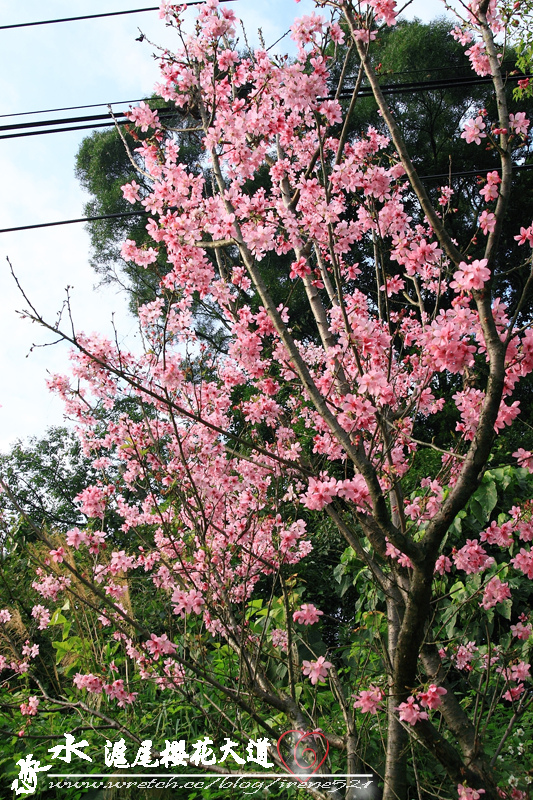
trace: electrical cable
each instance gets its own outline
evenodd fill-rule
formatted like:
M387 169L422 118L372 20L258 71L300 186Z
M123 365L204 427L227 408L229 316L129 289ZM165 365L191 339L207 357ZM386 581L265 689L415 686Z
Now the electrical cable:
M121 212L74 219L64 220L38 224L1 229L0 233L6 233L41 228L52 227L75 223L96 221L106 219L119 218L135 216L142 216L147 215L151 212L145 211L133 211L131 212Z
M66 107L62 107L22 112L15 112L7 114L0 114L0 119L5 118L51 113L74 110L79 110L110 106L124 105L128 105L145 101L153 98L144 97L125 101L119 101L90 104ZM388 77L396 75L416 73L421 72L425 73L448 70L458 70L454 67L444 67L428 70L413 70L382 73ZM275 46L279 40L277 40L271 47ZM520 78L525 78L527 75L521 75ZM286 34L279 38L281 40Z
M21 116L26 116L34 114L38 114L53 113L63 111L88 109L92 108L131 104L145 101L150 98L140 98L132 100L124 101L118 101L106 103L91 104L85 105L39 110L13 113L0 115L0 119Z
M444 67L434 67L394 71L382 70L377 74L388 75L397 75L422 73L429 74L427 73L451 71L457 72L458 70L465 69L471 70L471 66L467 63L462 65ZM516 65L511 61L502 61L500 66L502 70L508 68L515 69Z
M64 124L81 122L85 122L108 119L112 115L108 112L102 114L90 115L50 120L42 120L25 123L17 123L0 126L0 131L4 131L47 126L58 124ZM179 113L171 106L166 105L161 107L153 107L152 111L172 111L174 114ZM113 113L114 117L125 117L130 112L114 111Z
M4 25L0 26L0 30L3 30L52 24L90 19L139 13L159 10L158 7L149 7L147 8L136 9L114 12L101 13L97 14L81 16L38 21L23 23Z
M111 122L109 123L99 123L88 125L73 127L70 126L48 130L42 130L19 133L0 135L0 139L11 139L31 136L51 134L61 132L79 131L90 130L106 127L110 127L114 124ZM125 124L125 121L117 121L117 124L121 125Z
M475 175L483 178L482 172L485 170L471 170L451 173L451 178L460 177L466 177ZM450 173L442 173L432 175L420 176L420 180L441 179L450 178ZM513 172L517 172L526 170L533 169L533 163L531 164L513 165ZM495 167L488 167L485 169L492 171L501 172L501 167Z
M51 227L82 222L89 222L107 219L149 215L152 212L140 211L111 213L102 215L37 224L0 229L0 234L5 233L29 230L39 228ZM452 173L451 178L464 177L474 175L483 177L480 170L472 170ZM421 180L440 179L448 179L451 175L448 173L420 176ZM524 170L533 169L533 163L514 166L513 171L518 172ZM493 171L502 171L497 167L488 167L485 169Z
M106 17L118 16L151 11L156 11L160 10L159 6L154 7L149 7L113 12L108 12L89 15L38 21L24 23L1 25L0 30L3 30L37 26L84 20ZM180 3L184 5L197 5L202 4L207 0L190 0L187 2ZM220 2L233 2L233 0L220 0Z
M6 139L19 138L29 136L42 135L60 132L78 131L109 127L114 127L115 123L111 118L108 122L94 123L88 125L76 126L70 126L45 130L27 131L20 133L13 133L0 135L0 139ZM167 120L176 116L175 112L171 113L159 115L161 121ZM131 121L127 119L116 119L116 125L126 125ZM101 115L99 118L101 119L109 115ZM56 124L60 121L54 121L49 124ZM20 127L18 126L5 126L8 127ZM0 127L0 131L5 128Z
M110 122L96 123L90 125L78 126L74 127L72 126L57 128L50 130L42 130L0 135L0 140L26 137L30 136L50 134L61 132L81 131L86 130L92 130L100 128L109 128L114 126L115 122L111 121ZM117 120L117 125L124 125L128 124L128 120Z
M402 94L423 91L429 91L437 89L452 89L478 85L490 84L492 81L492 76L478 76L469 78L447 79L432 81L416 82L410 83L382 84L380 87L383 94ZM533 76L530 72L526 75L518 74L514 75L508 74L504 77L506 81L516 81ZM359 92L359 96L371 96L372 92L371 87L363 87ZM341 92L339 97L344 98L352 97L352 90L346 89ZM333 92L328 99L335 96Z
M406 94L443 89L456 89L471 86L487 84L491 82L491 77L478 77L462 78L450 80L389 84L381 84L382 94ZM6 131L28 129L39 127L43 128L66 123L75 123L84 121L108 119L109 114L101 114L50 120L40 120L33 122L16 123L0 126L0 132ZM0 135L0 139L17 138L49 133L65 132L71 130L85 130L108 126L107 123L74 127L62 127L51 130L28 131L27 133ZM360 97L372 97L372 89L368 87L362 87L359 92ZM533 77L533 74L523 75L507 75L506 79L510 81L518 80L524 77ZM351 97L351 93L348 89L339 94L340 99ZM125 116L125 112L116 111L114 116L119 117ZM162 111L170 110L169 106L165 106L153 110ZM116 120L120 124L125 124L129 120ZM163 119L164 115L159 117Z
M43 120L26 123L18 123L0 126L0 130L4 131L22 129L32 127L39 127L48 126L56 124L67 124L81 122L97 121L109 118L111 119L109 112L106 114L102 114L73 117L51 120ZM114 117L125 117L125 112L118 111L114 112Z

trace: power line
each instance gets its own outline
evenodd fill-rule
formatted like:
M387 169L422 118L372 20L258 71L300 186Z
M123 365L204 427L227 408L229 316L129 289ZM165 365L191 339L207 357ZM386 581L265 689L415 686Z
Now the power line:
M500 167L487 167L482 170L478 169L451 173L451 177L466 177L475 175L478 176L483 177L483 172L488 171L502 172ZM420 180L441 179L447 179L450 177L450 173L442 173L432 175L420 176ZM526 170L533 169L533 164L523 164L521 165L513 165L513 172L516 172Z
M95 123L89 125L64 127L45 130L31 131L27 131L20 133L15 133L3 135L0 135L0 140L5 139L20 138L38 135L42 135L64 132L92 130L102 128L108 128L113 127L115 123L112 121L109 122ZM128 119L124 120L117 120L116 124L120 125L124 125L128 124ZM159 119L166 119L164 115Z
M92 119L108 119L108 121L99 123L95 122L89 125L71 126L43 130L27 131L16 133L11 133L0 135L0 139L7 139L63 132L87 130L114 126L115 122L108 115L95 115ZM50 126L69 121L70 120L53 120L49 121L43 121L33 124L32 123L6 126L0 126L0 131L18 128L36 127L37 125L46 126ZM176 116L176 112L160 114L159 119L162 121L170 119ZM127 118L123 119L116 119L116 124L121 125L126 125L131 121ZM78 118L74 118L70 121L83 121L83 117ZM123 112L117 112L115 116L119 117L124 116ZM162 111L166 109L153 109ZM84 119L91 119L90 116Z
M4 233L28 230L42 228L58 226L76 223L96 221L106 219L119 218L135 216L142 216L147 215L151 212L145 211L133 211L131 212L124 212L73 219L37 224L15 227L4 229L0 229L0 233Z
M110 118L110 111L100 114L55 119L51 120L40 120L31 122L17 123L0 126L0 131L4 131L22 129L37 127L49 126L57 124L63 124L94 121L106 119ZM161 107L151 107L151 110L164 112L171 111L176 115L178 112L171 106L166 105ZM115 111L112 116L119 117L126 117L129 112Z
M85 116L71 117L62 119L48 120L43 120L25 123L18 123L0 126L0 131L5 131L37 127L50 126L56 124L62 124L94 121L111 118L109 112L105 114L101 114ZM115 117L125 117L126 112L116 111L114 113Z
M102 123L73 127L71 126L45 130L32 131L20 133L15 133L4 135L0 135L0 140L5 139L20 138L38 135L43 135L61 132L80 131L98 129L96 128L110 127L114 124L112 121L108 123ZM125 124L125 121L117 121L117 124Z
M51 120L40 120L32 122L16 123L0 126L0 133L4 131L23 130L35 128L51 128L47 130L31 130L21 133L9 133L0 135L0 139L17 138L52 133L95 129L112 125L113 122L80 126L74 126L79 122L87 122L108 119L109 113L96 115L82 116ZM488 84L493 80L489 77L476 77L448 79L437 81L427 81L391 84L381 84L381 91L385 94L408 94L439 89L455 89L471 86ZM359 92L360 97L372 97L372 87L362 87ZM507 75L507 80L512 81L527 77L533 77L533 75ZM351 97L350 90L339 93L339 98ZM171 111L169 106L152 109L162 111ZM115 117L124 117L126 112L116 112ZM126 124L128 120L117 119L118 124ZM69 127L54 128L53 126L68 124ZM164 120L165 115L159 117Z
M83 222L89 222L107 219L122 218L137 216L147 216L152 212L140 211L123 212L113 213L81 218L45 223L14 227L4 229L0 229L0 234L4 233L22 231L34 229L58 226ZM473 170L457 172L451 174L451 179L456 178L470 176L474 175L482 177L482 173L487 170L500 172L502 168L494 167L487 167L482 170ZM420 176L421 180L440 179L450 179L450 173L439 174ZM513 167L513 172L518 172L524 170L533 169L533 164L518 165Z
M88 109L102 107L122 105L129 105L154 98L143 97L124 101L116 101L55 108L21 112L15 112L7 114L0 114L0 119L22 116L53 113L57 112ZM428 74L436 72L451 71L457 74L458 67L442 67L438 68L397 71L383 71L382 77L391 77L396 75L413 74L421 72ZM528 76L524 74L519 74L516 79L522 79ZM506 76L514 78L516 76L510 76L508 72ZM510 62L509 66L515 67ZM467 65L465 65L464 69L468 69ZM278 43L276 41L271 47ZM280 39L286 35L285 33Z
M35 114L39 114L52 113L64 111L88 109L107 106L132 104L150 99L145 97L145 98L123 101L107 102L95 104L64 107L49 109L13 113L0 115L0 119L21 116L25 116Z
M155 7L150 7L113 12L100 13L96 14L72 17L38 21L23 23L4 25L0 26L0 30L29 27L52 24L92 19L98 18L132 14L159 10L159 6ZM184 5L196 5L203 4L206 0L190 0L189 2L185 2ZM220 0L220 2L231 2L234 0Z
M452 71L456 73L460 70L465 69L471 71L472 67L469 63L464 63L466 64L440 67L431 67L415 69L394 71L385 69L380 69L377 75L388 76L393 75L412 74L423 73L427 75L436 72L448 72ZM501 70L509 68L515 69L517 65L512 61L503 61L500 65Z
M451 79L445 79L433 81L405 82L401 83L381 84L380 87L383 94L402 94L423 91L429 91L437 89L460 88L471 86L488 84L492 83L492 76L474 77ZM533 77L533 74L518 74L514 75L508 74L504 77L508 81L517 81L529 77ZM371 96L373 93L371 87L362 87L359 91L359 96ZM339 96L343 98L351 97L353 90L347 89L341 92ZM333 91L329 98L334 96Z
M15 133L3 135L0 135L0 140L5 139L29 137L30 136L51 134L61 132L92 130L100 128L108 128L114 126L115 123L112 120L108 122L94 123L89 125L77 126L70 126L45 130L31 131L27 131L20 133ZM128 120L117 120L116 124L121 125L128 124Z
M0 119L5 118L60 112L65 111L89 109L93 108L122 105L128 105L145 101L151 98L144 97L123 101L106 102L66 107L61 107L22 112L15 112L7 114L0 114ZM397 72L383 73L388 77L395 75L425 72L425 73L443 70L451 70L458 71L453 67L445 67L432 70L412 70ZM521 78L526 77L523 74ZM278 43L276 42L272 46Z
M147 8L136 9L114 12L109 12L90 15L81 16L38 21L23 23L4 25L0 26L0 30L37 26L42 25L53 24L83 20L98 18L131 14L159 10L159 7L149 7ZM191 1L190 5L197 4L192 2Z

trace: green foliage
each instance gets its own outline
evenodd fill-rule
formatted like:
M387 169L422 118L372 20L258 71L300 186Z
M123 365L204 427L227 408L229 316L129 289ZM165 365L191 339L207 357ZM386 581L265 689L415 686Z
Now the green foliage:
M43 525L64 531L82 522L84 518L80 513L74 501L75 496L85 488L88 479L94 478L96 473L90 466L90 461L83 456L78 437L65 427L50 428L42 438L32 437L27 442L17 441L8 453L0 455L0 472L13 491L19 507L15 507L6 494L0 495L0 505L5 519L9 521L13 533L13 522L17 519L17 532L34 539L29 523L21 516L21 512L39 528Z

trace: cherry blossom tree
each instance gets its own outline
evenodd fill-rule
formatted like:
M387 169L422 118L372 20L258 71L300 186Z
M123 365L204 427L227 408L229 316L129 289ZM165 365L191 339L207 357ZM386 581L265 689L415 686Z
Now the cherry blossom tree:
M101 476L76 498L88 522L59 538L41 530L33 619L42 630L67 595L90 610L92 623L121 647L120 668L81 657L73 681L80 699L55 698L32 670L32 640L21 649L10 631L11 609L0 612L0 622L18 656L3 668L30 675L23 715L32 720L48 702L95 714L89 696L100 695L109 705L106 721L139 702L145 686L189 697L189 686L209 687L207 702L224 722L249 736L253 726L274 741L286 730L320 730L331 751L323 770L352 774L374 768L382 779L384 800L405 799L413 782L420 793L454 785L453 797L526 798L526 773L510 776L498 757L531 704L528 652L532 629L524 604L533 574L531 503L526 499L533 454L517 450L518 467L491 469L490 458L498 435L521 414L514 387L533 370L533 333L527 300L531 285L532 221L516 219L516 240L523 244L524 262L509 266L525 275L525 291L512 307L498 293L497 252L512 189L512 171L530 127L524 113L508 114L498 43L512 17L502 18L496 0L473 0L455 31L478 74L492 76L498 118L474 107L458 133L475 148L490 145L495 167L485 176L473 214L478 237L454 242L447 229L454 191L443 184L440 203L433 206L383 94L371 54L379 45L379 28L396 24L395 0L322 2L322 13L303 17L291 27L298 57L281 60L262 48L244 55L238 51L234 10L210 0L200 8L194 35L186 34L181 9L163 2L162 14L182 41L178 51L162 53L159 95L189 114L191 134L202 136L204 159L194 170L181 163L179 150L153 110L143 105L131 112L132 122L151 135L138 149L145 186L133 181L124 187L125 199L149 211L150 247L126 240L122 256L147 269L165 256L159 297L138 310L146 349L140 357L95 334L58 332L73 345L71 377L55 376L49 381L76 422L84 450ZM320 526L343 539L347 548L330 581L353 571L361 623L355 630L333 615L334 639L312 638L327 617L299 578ZM230 338L227 352L213 352L195 338L193 303L208 298ZM350 112L365 77L390 136L369 129L359 137L348 136ZM347 71L332 92L327 64L344 40L360 62L353 92L345 108L339 99ZM275 255L286 300L277 305L262 273L262 261ZM455 431L439 446L423 433L442 415L455 420ZM304 334L291 299L303 289L314 328ZM119 515L127 543L118 548L106 525L109 513ZM521 481L523 501L499 508L512 482ZM381 752L362 757L364 739L382 742ZM28 317L48 325L30 303ZM118 412L104 425L99 409ZM133 600L132 586L145 597L144 605ZM106 477L120 463L119 481Z

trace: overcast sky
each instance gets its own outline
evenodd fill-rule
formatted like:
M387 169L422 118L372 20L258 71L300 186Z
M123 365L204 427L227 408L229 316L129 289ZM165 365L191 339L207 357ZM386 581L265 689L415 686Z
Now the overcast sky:
M0 405L0 450L5 450L14 440L42 434L49 425L62 424L62 404L47 392L45 385L47 372L68 372L67 349L64 345L32 349L32 345L48 341L43 332L15 313L25 306L10 275L6 257L10 259L22 285L43 315L53 320L64 299L66 286L72 286L72 302L77 329L112 334L112 318L121 338L133 340L137 322L127 314L125 298L109 287L95 288L97 280L88 263L89 239L82 223L46 229L0 234ZM140 28L151 41L172 47L172 38L155 11L130 15L0 31L0 126L34 118L7 116L61 107L134 100L149 94L158 75L150 44L136 42ZM74 177L75 155L86 132L60 133L0 140L0 229L80 217L87 199ZM27 0L22 4L0 0L0 25L156 6L159 0ZM304 0L298 6L291 0L236 0L234 7L237 15L242 18L253 42L260 26L268 46L288 30L295 17L312 10L312 0ZM407 15L428 21L444 13L442 0L414 0ZM34 117L51 118L86 113L73 111Z

